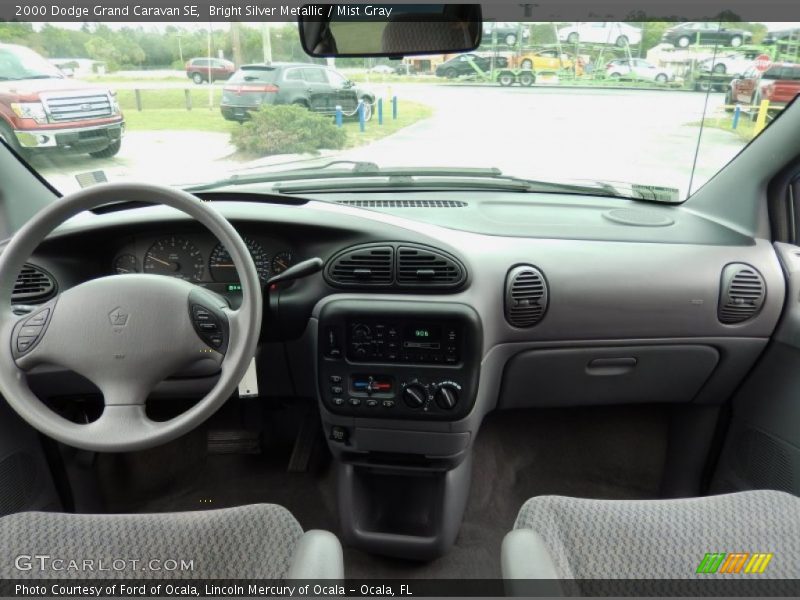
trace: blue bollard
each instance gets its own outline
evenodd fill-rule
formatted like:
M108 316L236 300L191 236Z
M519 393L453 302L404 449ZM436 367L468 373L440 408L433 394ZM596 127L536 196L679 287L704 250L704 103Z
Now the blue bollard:
M393 96L392 99L392 117L395 121L398 117L398 100L397 96Z
M378 124L381 125L383 124L383 99L379 98L377 102L378 120Z
M733 116L732 127L734 130L737 128L740 117L741 109L741 107L738 103L735 107Z
M342 127L343 125L343 115L342 108L339 104L336 107L335 119L335 123L337 127Z
M365 115L364 102L360 101L358 105L358 112L359 128L362 133L365 131Z

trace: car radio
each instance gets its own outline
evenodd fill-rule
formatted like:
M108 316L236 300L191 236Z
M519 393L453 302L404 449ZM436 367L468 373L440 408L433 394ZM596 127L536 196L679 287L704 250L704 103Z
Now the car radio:
M431 364L457 364L460 360L461 327L455 322L434 322L426 320L414 320L355 319L347 321L347 357L351 360L370 362L397 362Z
M476 394L482 344L480 321L474 310L463 305L437 302L413 303L392 301L368 302L353 300L339 300L326 304L320 313L318 345L318 384L321 402L331 413L369 418L460 419L471 410Z

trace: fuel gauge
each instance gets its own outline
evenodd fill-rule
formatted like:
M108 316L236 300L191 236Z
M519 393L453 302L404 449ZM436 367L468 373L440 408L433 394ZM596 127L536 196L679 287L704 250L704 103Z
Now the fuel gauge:
M137 258L131 254L121 254L115 260L113 265L115 274L120 274L139 273L139 266Z

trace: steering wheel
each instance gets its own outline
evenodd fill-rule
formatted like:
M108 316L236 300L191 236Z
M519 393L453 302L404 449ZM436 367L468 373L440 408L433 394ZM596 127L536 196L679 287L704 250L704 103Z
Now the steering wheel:
M227 220L207 204L186 192L152 184L102 184L65 196L39 212L16 233L0 256L0 393L23 419L43 434L74 447L95 451L118 452L152 447L176 438L201 424L227 400L242 379L256 348L262 320L261 289L257 269L240 235ZM65 221L81 212L121 200L165 205L180 210L208 228L229 252L242 284L242 304L234 312L221 297L187 281L159 275L123 274L94 279L68 289L21 318L12 312L11 295L17 277L27 259L46 236ZM40 364L59 365L80 374L96 385L103 394L104 408L101 417L88 424L73 423L52 411L30 390L25 373ZM157 384L169 376L194 366L218 369L220 376L208 394L189 410L166 422L155 422L146 415L145 401Z

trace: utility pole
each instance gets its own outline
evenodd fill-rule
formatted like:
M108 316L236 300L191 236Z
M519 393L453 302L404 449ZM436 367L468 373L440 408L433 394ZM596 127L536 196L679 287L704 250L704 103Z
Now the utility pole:
M242 63L242 56L240 32L241 23L237 21L231 21L231 36L233 60L237 69Z
M268 24L267 22L262 22L262 43L264 63L267 64L272 64L272 59L271 36Z
M213 95L214 89L212 77L212 69L211 65L212 55L212 24L210 21L207 36L207 55L209 67L208 68L208 96L209 110L213 110Z

